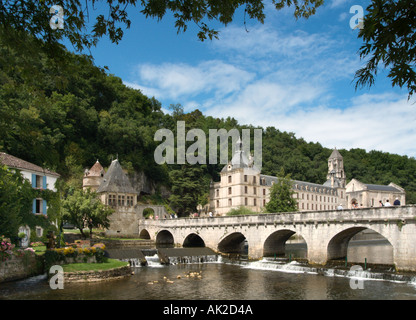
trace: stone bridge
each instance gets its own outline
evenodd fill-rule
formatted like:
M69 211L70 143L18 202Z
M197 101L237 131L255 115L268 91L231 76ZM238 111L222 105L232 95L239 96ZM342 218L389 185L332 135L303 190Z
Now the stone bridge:
M372 208L349 210L322 211L295 213L265 214L238 216L226 216L210 218L188 218L157 220L139 220L139 231L141 237L154 240L158 244L176 244L184 247L199 246L205 246L222 253L236 253L241 252L243 246L248 246L248 254L250 259L259 259L265 256L282 255L285 251L285 243L292 235L296 234L304 239L307 245L307 258L310 263L325 265L329 260L346 258L349 240L356 234L365 229L370 229L378 233L389 241L393 249L394 264L398 270L416 271L416 205L409 206Z

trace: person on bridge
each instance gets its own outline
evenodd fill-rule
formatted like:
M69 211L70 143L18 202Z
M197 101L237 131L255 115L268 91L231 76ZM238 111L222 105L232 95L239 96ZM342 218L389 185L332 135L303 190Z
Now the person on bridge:
M337 210L343 210L343 208L342 204L339 204L338 208L337 206Z
M392 205L391 204L388 199L387 199L384 205L384 206L388 207Z
M397 206L401 206L399 205L401 204L399 199L397 198L396 198L393 204L393 205Z

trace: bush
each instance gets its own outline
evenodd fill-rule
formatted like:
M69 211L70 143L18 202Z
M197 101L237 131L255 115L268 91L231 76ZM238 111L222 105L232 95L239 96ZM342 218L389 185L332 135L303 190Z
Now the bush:
M257 213L251 210L246 207L242 206L241 206L236 209L231 209L228 213L227 211L227 216L244 215L257 214Z
M97 263L102 263L107 261L107 257L105 257L105 245L101 243L98 243L93 246L86 248L78 248L70 246L63 248L59 248L46 250L45 255L45 263L46 269L53 265L57 263L66 262L66 258L75 258L80 257L85 262L88 257L95 257Z

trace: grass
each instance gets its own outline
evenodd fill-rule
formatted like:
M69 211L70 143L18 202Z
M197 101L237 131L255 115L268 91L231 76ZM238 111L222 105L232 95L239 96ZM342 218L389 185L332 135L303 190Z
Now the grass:
M35 250L35 254L37 255L41 255L45 253L46 249L46 246L35 246L37 247L33 247L31 248Z
M108 261L104 263L77 263L62 265L64 272L70 272L91 271L96 271L107 270L120 267L127 266L129 262L122 261L115 259L108 259Z

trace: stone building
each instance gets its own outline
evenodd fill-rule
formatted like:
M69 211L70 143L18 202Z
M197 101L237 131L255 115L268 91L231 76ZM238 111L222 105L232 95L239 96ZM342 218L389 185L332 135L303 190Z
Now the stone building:
M112 162L106 173L98 160L89 170L86 170L83 179L83 190L89 188L97 193L102 203L114 209L114 213L109 216L110 226L106 231L106 235L117 235L122 236L135 235L138 231L138 219L143 217L143 209L150 208L159 218L165 218L167 213L164 207L159 205L138 205L138 197L140 193L132 184L129 178L122 168L118 159L112 161Z
M261 174L260 170L254 166L252 162L245 154L243 150L241 140L239 140L236 145L234 154L231 160L220 172L220 181L211 183L210 190L210 211L216 215L225 215L232 209L242 206L246 207L255 212L262 212L266 204L270 198L270 189L273 184L277 182L278 177ZM335 148L328 159L328 167L327 180L323 185L319 184L296 180L293 180L293 185L294 197L297 199L298 211L311 211L332 210L337 209L340 204L344 208L351 208L353 196L348 194L351 188L347 189L343 158L337 149ZM386 191L385 198L394 199L396 195L396 190L403 190L400 195L402 204L404 204L404 190L397 186L384 186ZM360 199L368 196L363 194ZM373 199L379 199L374 194ZM365 206L369 206L368 201ZM365 192L356 190L356 192Z
M405 205L406 203L405 190L392 182L388 185L365 184L356 179L352 179L347 185L346 187L348 207L375 207L380 206L379 202L380 200L384 204L389 201L392 206L396 199L399 200L401 205Z
M125 234L126 226L133 223L137 219L135 207L137 203L137 197L138 193L132 186L126 174L123 170L117 158L111 164L106 173L98 160L90 169L85 171L83 182L83 189L89 188L97 193L102 203L103 203L114 209L114 213L109 217L110 223L110 228L105 232L109 235Z

